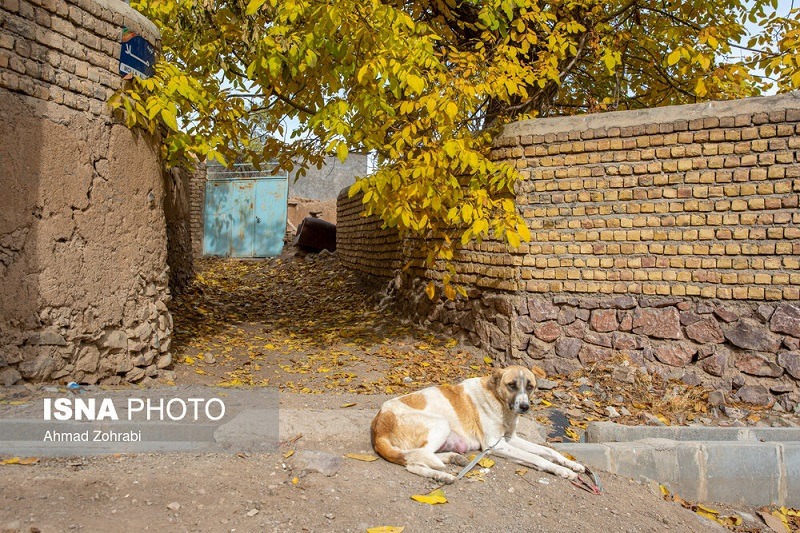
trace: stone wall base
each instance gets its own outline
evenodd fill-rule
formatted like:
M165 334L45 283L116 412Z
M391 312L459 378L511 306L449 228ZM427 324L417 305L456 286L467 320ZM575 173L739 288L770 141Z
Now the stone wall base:
M389 283L389 289L401 310L432 329L458 335L484 350L495 360L505 364L538 365L549 373L564 374L622 355L649 371L692 384L708 386L722 391L745 403L771 407L777 401L785 410L792 410L800 404L800 305L796 303L721 302L716 300L638 296L594 296L551 294L506 293L469 289L467 300L430 302L424 294L424 280L398 276Z

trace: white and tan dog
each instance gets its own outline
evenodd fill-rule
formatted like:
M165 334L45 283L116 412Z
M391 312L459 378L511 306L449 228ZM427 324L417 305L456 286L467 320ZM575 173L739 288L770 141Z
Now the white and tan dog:
M516 435L517 418L530 409L530 394L534 391L536 382L533 373L524 367L514 366L496 370L488 377L467 379L457 385L436 386L386 401L371 423L371 440L375 452L388 461L405 466L410 472L446 483L454 482L456 477L444 471L446 463L465 465L467 461L463 454L470 451L480 451L495 445L491 454L509 459L519 464L548 472L572 480L585 471L585 467L564 457L553 449L526 441Z

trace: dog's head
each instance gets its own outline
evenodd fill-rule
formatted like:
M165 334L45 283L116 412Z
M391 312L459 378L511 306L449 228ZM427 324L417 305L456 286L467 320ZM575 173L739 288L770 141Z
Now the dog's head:
M534 374L527 368L520 366L513 366L503 369L497 369L493 372L488 381L488 386L494 394L508 409L517 414L526 413L530 407L530 397L536 387L536 379Z

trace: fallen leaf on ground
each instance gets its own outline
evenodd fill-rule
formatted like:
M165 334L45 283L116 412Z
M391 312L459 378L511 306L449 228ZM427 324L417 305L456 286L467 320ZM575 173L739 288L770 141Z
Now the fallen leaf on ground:
M284 458L288 458L292 456L295 453L294 450L289 450L285 452L284 452L283 456Z
M759 516L763 519L765 523L770 529L776 533L791 533L791 531L786 523L773 513L765 510L758 511Z
M350 402L340 405L340 408L348 408L357 405L356 402Z
M477 464L482 467L485 468L490 468L495 465L495 461L487 457L485 457L480 460L479 460Z
M32 457L26 458L13 457L13 458L6 459L2 461L0 461L0 465L15 465L13 464L22 465L31 465L35 464L39 462L39 458Z
M429 505L442 504L447 502L444 491L441 489L437 489L425 495L412 495L411 498L412 499L419 502L429 504Z
M366 533L402 533L404 530L404 526L378 526L376 527L368 528Z
M352 453L346 453L344 456L348 458L357 460L361 461L370 462L374 461L378 459L378 457L370 454Z

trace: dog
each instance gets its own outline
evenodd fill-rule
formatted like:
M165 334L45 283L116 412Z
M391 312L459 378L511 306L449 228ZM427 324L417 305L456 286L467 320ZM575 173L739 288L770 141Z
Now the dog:
M493 448L491 453L525 466L537 469L571 480L577 479L586 469L583 465L569 460L553 449L526 441L516 435L517 418L530 409L530 396L536 388L536 380L532 371L520 366L513 366L503 369L497 369L489 376L467 379L456 385L434 386L386 401L371 423L371 442L376 453L387 461L405 466L408 471L447 484L455 482L456 477L444 471L447 464L466 465L468 461L463 453Z

